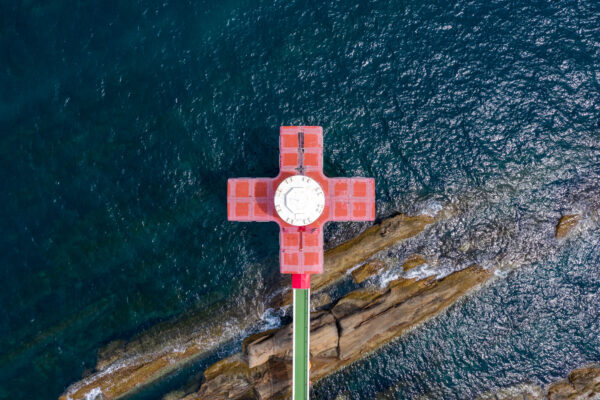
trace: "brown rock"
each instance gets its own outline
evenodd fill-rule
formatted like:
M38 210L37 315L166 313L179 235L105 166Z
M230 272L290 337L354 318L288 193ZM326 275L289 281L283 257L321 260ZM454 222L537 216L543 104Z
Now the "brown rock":
M197 398L204 399L246 399L255 398L253 389L250 379L250 371L247 364L242 358L240 354L235 355L220 361L208 368L205 372L206 381L201 387L197 394ZM190 395L184 398L195 399L194 395Z
M408 298L399 291L390 290L370 305L360 311L347 316L338 321L341 329L339 345L340 359L345 360L357 359L430 317L437 314L446 308L469 290L488 279L491 273L478 267L471 267L455 273L425 288L418 288L414 290L414 295ZM413 285L420 285L417 281Z
M249 368L255 368L265 363L272 357L291 360L292 356L292 325L290 324L264 335L256 335L252 341L246 342L245 346ZM337 356L338 334L335 319L331 313L327 311L320 311L311 314L311 338L310 347L311 355L323 357L333 357Z
M561 217L557 225L555 235L556 239L561 239L565 237L579 222L580 216L576 214L572 214L570 215L565 215Z
M410 216L400 215L382 221L381 225L376 225L368 229L360 235L330 250L325 253L324 274L313 276L312 287L313 291L324 288L345 276L348 269L365 261L379 251L407 238L412 237L423 231L427 225L435 222L435 218L427 215Z
M273 356L276 354L283 358L290 356L292 349L292 340L293 334L291 324L273 331L269 334L260 336L260 337L246 345L248 362L249 368L254 368L268 361Z
M581 400L600 399L600 369L594 366L590 366L577 369L571 372L567 380L560 381L549 386L547 397L550 400Z
M351 292L339 300L332 309L332 312L335 318L339 320L344 317L361 311L378 300L381 297L382 291L369 288L365 289L360 289Z
M488 279L492 274L476 265L450 275L440 281L399 279L392 282L384 289L362 289L351 292L338 301L330 312L322 311L311 314L311 339L310 344L311 378L313 382L355 361L390 340L427 319L438 314L467 292ZM243 350L250 369L251 385L257 398L263 400L274 400L288 398L291 388L291 372L292 352L291 325L276 330L252 336L244 342ZM222 381L215 378L215 372L224 368L218 366L207 370L205 385L215 385ZM237 386L240 378L235 377L237 393L247 394L245 385ZM203 400L217 400L215 396L201 396ZM233 400L239 397L226 397ZM231 376L229 371L224 376Z
M292 359L286 359L272 358L267 363L259 374L255 382L255 391L257 395L257 398L261 400L270 399L276 400L288 398L291 394L292 374ZM205 400L212 400L214 399L202 399ZM216 397L214 400L219 400Z
M362 282L386 269L388 265L385 261L381 260L373 260L364 264L351 272L352 276L356 283L362 283Z
M70 386L60 399L65 400L69 397L73 400L83 400L92 389L100 389L105 399L109 400L124 396L144 385L154 382L180 366L201 356L218 344L229 339L222 326L216 325L202 313L198 315L192 315L177 321L162 323L137 336L127 343L123 341L114 342L99 352L99 360L96 367L97 372ZM324 273L313 277L312 288L313 293L334 283L345 276L349 269L367 260L377 252L400 241L417 235L428 225L436 221L432 216L412 216L398 215L370 228L355 238L326 252L324 263ZM235 309L225 311L229 319L238 321L242 329L256 322L259 317L248 311ZM278 307L291 303L291 291L286 291L268 307ZM173 346L173 338L177 338L177 346ZM113 368L110 373L104 372L109 368Z
M477 400L540 400L544 399L553 400L600 400L600 369L596 366L586 366L572 371L567 378L550 384L545 390L538 385L526 383L491 391L478 397Z

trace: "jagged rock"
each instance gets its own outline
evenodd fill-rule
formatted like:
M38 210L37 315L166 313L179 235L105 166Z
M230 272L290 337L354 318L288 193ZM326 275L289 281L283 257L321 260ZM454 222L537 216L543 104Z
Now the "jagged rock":
M284 326L280 329L272 331L265 335L260 335L250 342L246 342L245 346L249 367L254 368L266 362L272 357L291 360L292 356L292 324ZM338 334L335 319L331 313L327 311L321 311L311 314L311 345L310 347L311 355L325 357L333 357L337 356Z
M390 260L383 260L377 259L368 262L355 269L351 273L356 283L361 283L370 278L379 274L390 267ZM428 262L420 254L414 254L405 261L402 266L405 272Z
M401 240L412 237L423 231L427 225L435 222L435 218L428 215L408 216L402 214L385 220L381 224L371 227L360 235L330 250L325 253L324 274L313 276L311 287L315 291L328 286L345 276L348 269L365 261L382 249L387 248Z
M417 282L406 281L407 286L414 288L412 296L408 297L403 290L390 290L374 300L361 310L353 313L338 320L341 329L339 346L340 360L354 360L370 352L403 332L433 315L437 314L451 304L459 297L475 286L489 279L490 273L478 267L470 267L464 270L454 273L430 286Z
M258 376L255 382L255 390L258 399L262 400L269 399L282 399L289 398L291 393L292 369L292 363L290 359L271 358L267 363ZM206 398L205 400L220 400L217 398Z
M331 297L328 293L323 292L319 292L311 296L310 301L311 308L313 309L317 309L327 305L331 303L332 302L332 298Z
M98 361L95 369L102 370L107 366L111 364L120 358L125 354L126 346L127 343L123 340L114 340L104 347L98 351Z
M548 400L596 400L600 399L600 368L593 366L589 366L576 369L571 372L566 380L560 381L549 386L547 396Z
M254 391L251 385L250 374L250 370L247 363L243 359L239 353L235 355L220 361L208 368L205 372L205 382L197 393L197 397L192 397L195 395L189 395L183 399L190 400L197 398L202 399L214 398L215 399L247 399L254 398Z
M576 214L569 215L565 215L560 218L558 223L556 229L555 235L556 239L561 239L565 237L579 222L580 216Z
M338 301L330 311L311 313L311 330L310 353L311 368L310 375L313 382L357 360L376 348L427 319L441 312L461 296L491 277L491 273L475 265L438 281L431 279L419 281L404 279L393 281L384 289L362 289L351 292ZM277 400L289 397L291 388L292 344L291 324L282 328L253 336L244 341L243 353L236 357L247 359L250 370L251 385L257 398L263 400ZM207 391L202 392L205 385L213 387L222 380L215 380L214 371L220 369L216 367L206 374L206 380L200 391L202 400L215 400L224 398L212 395L207 396ZM244 397L226 397L231 400L240 399ZM227 372L225 378L231 375Z

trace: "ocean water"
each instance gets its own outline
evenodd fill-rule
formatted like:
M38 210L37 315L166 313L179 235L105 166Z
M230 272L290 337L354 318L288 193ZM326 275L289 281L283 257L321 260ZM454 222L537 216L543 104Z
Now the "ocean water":
M92 1L80 3L52 0L0 3L0 182L0 399L54 399L95 364L97 350L112 339L131 337L156 323L197 311L209 314L221 303L262 314L260 305L269 282L277 278L277 228L268 224L243 224L226 222L226 178L276 175L278 126L297 124L323 125L325 133L325 172L330 176L368 175L376 179L378 216L452 209L450 218L385 254L400 261L415 250L436 261L422 274L446 274L474 263L501 270L495 282L441 316L365 360L315 385L315 398L471 398L491 388L525 380L545 382L584 362L599 361L600 265L598 218L600 182L600 4L594 1L361 1L357 2L249 1L201 2L137 1ZM564 243L553 240L554 227L561 214L581 213L582 225ZM326 232L330 245L352 235L366 225L334 224Z

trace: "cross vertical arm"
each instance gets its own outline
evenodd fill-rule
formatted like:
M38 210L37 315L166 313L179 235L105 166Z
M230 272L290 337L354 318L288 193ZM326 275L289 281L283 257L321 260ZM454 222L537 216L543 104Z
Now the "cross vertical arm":
M316 126L288 126L280 128L280 170L283 174L287 173L306 175L310 176L312 171L321 174L323 161L323 138L322 127Z
M280 272L286 274L309 274L322 273L323 269L323 231L321 226L308 227L286 227L282 226L280 229Z

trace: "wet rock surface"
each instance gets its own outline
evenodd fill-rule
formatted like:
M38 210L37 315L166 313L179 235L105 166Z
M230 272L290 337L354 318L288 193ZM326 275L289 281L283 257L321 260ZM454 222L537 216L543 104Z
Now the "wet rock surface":
M365 356L380 346L446 309L459 298L491 278L492 273L477 266L472 266L439 280L429 279L419 281L401 278L391 282L383 289L361 289L351 292L338 301L330 310L311 313L311 378L313 382ZM259 400L289 398L291 388L292 344L292 326L288 325L281 328L251 337L244 341L243 351L229 359L219 362L208 370L200 390L180 399L240 399L252 396ZM231 368L224 369L219 365L224 362L230 364ZM213 374L213 370L220 370L220 374ZM238 363L244 364L243 368L238 367Z
M567 236L574 227L578 225L580 218L579 214L572 214L568 215L563 215L559 220L556 229L555 235L556 239L561 239Z
M99 351L99 358L94 372L80 381L70 386L60 399L81 400L93 390L100 391L106 400L122 397L146 385L156 381L179 367L200 357L233 337L221 325L208 320L202 315L192 315L174 321L161 323L128 341L118 340L111 343ZM369 228L354 238L325 252L324 274L313 276L312 285L313 296L318 301L312 305L316 307L332 302L327 294L319 291L331 286L346 276L350 269L366 261L376 253L401 241L418 235L429 225L435 222L435 218L428 215L407 216L401 214L387 219ZM272 299L266 307L277 308L291 303L291 290L282 283L272 291L280 290L281 295ZM257 322L258 318L255 312L238 311L238 314L232 315L239 324L240 331L248 328ZM235 378L236 383L231 391L242 390L242 377L238 374ZM277 376L266 372L259 382L270 382ZM313 337L310 345L315 345ZM273 376L269 380L264 376ZM216 394L214 398L223 398Z

